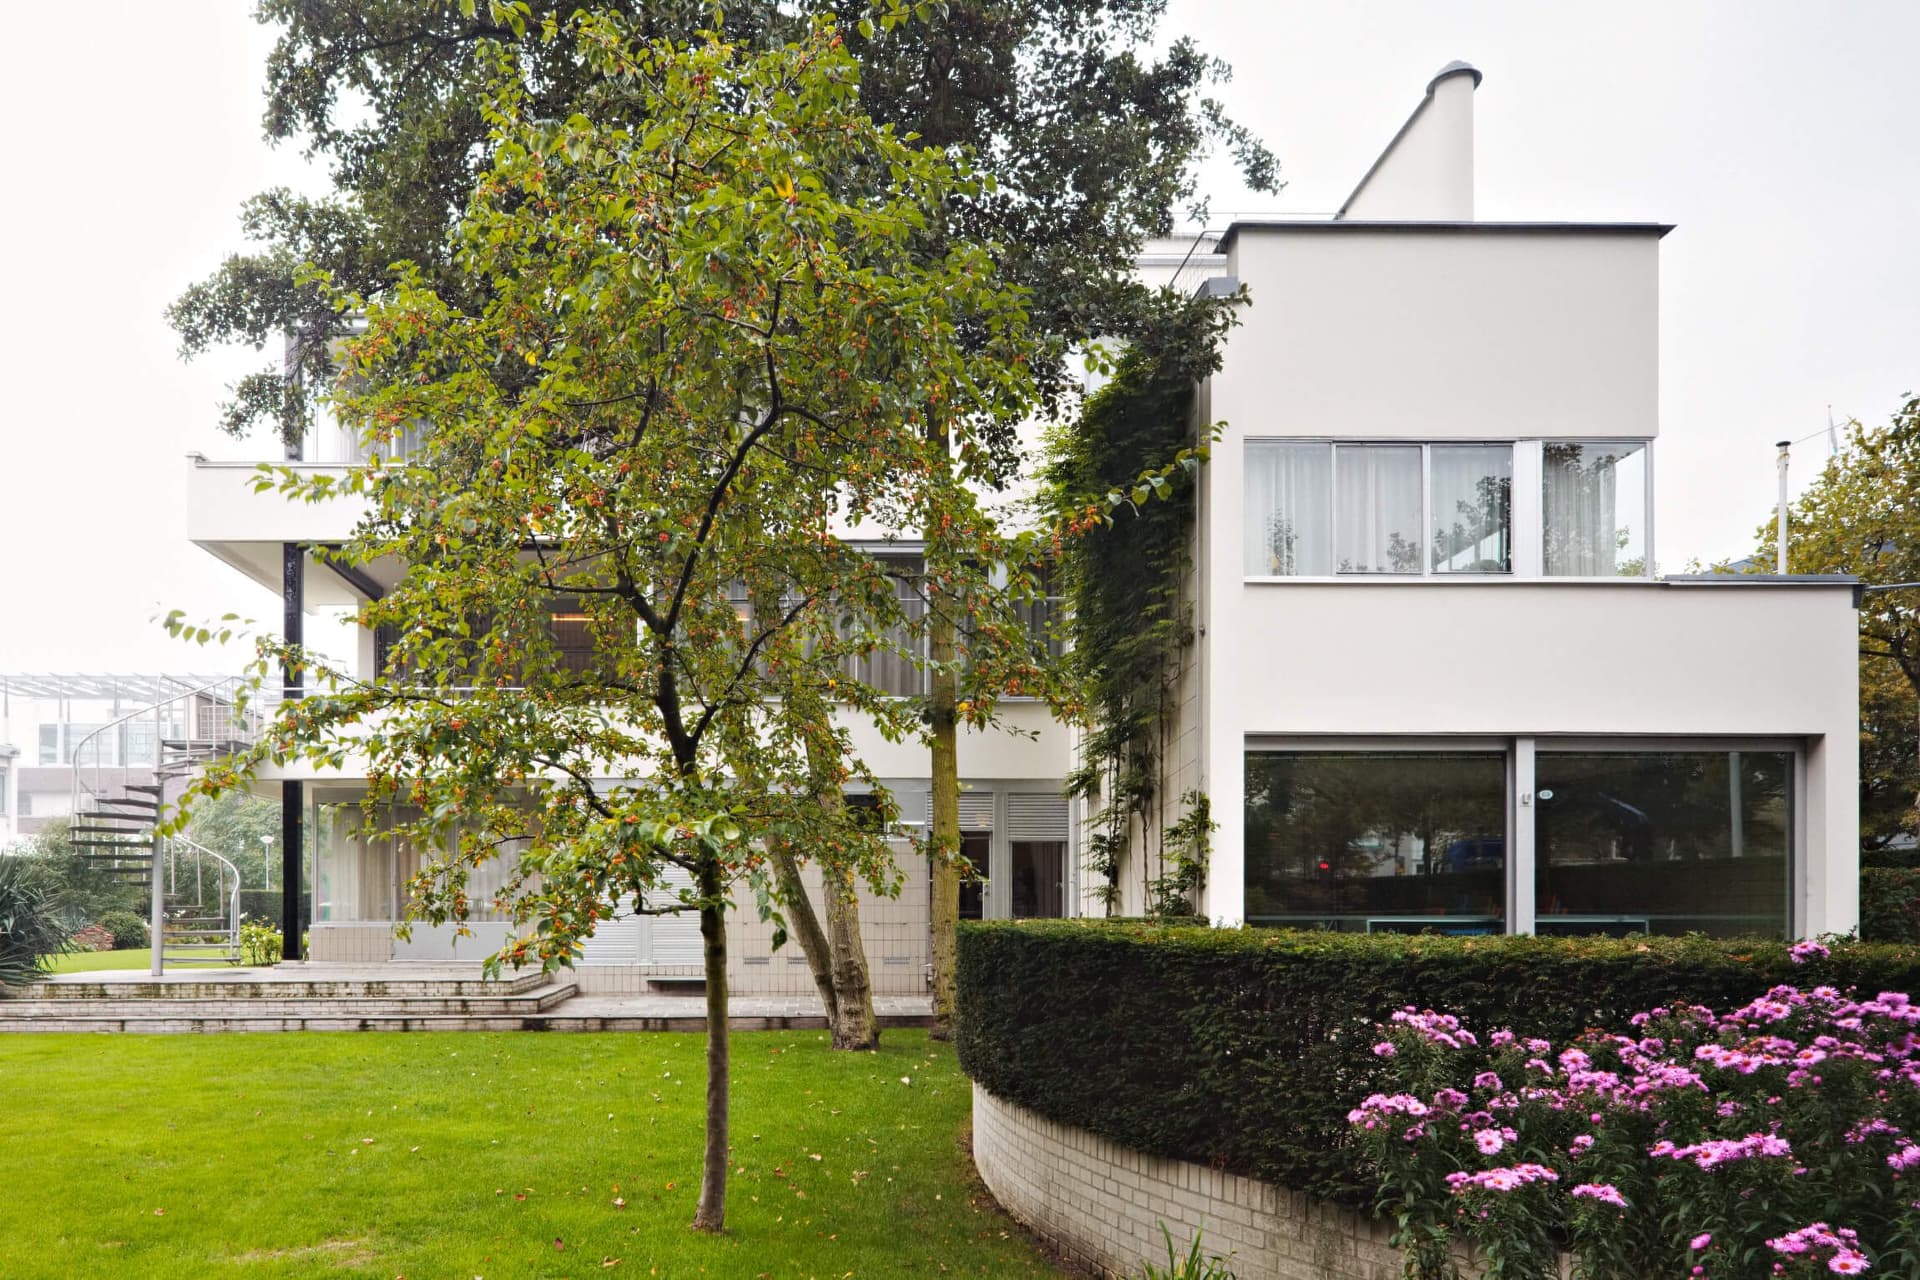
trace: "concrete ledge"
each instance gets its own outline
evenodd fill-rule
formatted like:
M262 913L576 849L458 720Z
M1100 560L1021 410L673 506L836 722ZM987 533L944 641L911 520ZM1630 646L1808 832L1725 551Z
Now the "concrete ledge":
M1224 1256L1235 1275L1273 1280L1400 1280L1404 1258L1387 1244L1388 1225L1259 1181L1187 1162L1145 1155L997 1098L976 1084L973 1093L973 1145L976 1168L1000 1205L1059 1252L1094 1273L1115 1280L1137 1275L1142 1262L1166 1263L1163 1222L1182 1254L1199 1231L1205 1253Z

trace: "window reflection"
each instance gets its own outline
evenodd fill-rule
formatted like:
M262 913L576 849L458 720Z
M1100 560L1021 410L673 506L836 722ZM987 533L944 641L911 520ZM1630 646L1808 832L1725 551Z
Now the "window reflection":
M1792 754L1780 752L1689 751L1685 752L1541 752L1536 759L1536 927L1540 933L1635 932L1781 936L1787 929L1788 859L1792 838Z
M1506 768L1504 753L1382 752L1255 752L1247 756L1246 907L1248 922L1371 931L1499 932L1504 928L1505 880Z

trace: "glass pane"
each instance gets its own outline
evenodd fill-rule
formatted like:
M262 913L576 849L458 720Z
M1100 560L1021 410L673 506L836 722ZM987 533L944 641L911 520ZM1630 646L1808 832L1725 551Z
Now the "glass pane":
M1788 858L1793 829L1792 754L1777 752L1680 752L1539 753L1536 768L1537 929L1540 933L1589 932L1783 936L1787 928Z
M1507 445L1435 445L1430 449L1432 542L1431 565L1435 573L1508 573L1511 568L1511 525L1512 447Z
M1648 572L1646 535L1647 513L1647 447L1644 442L1583 443L1548 441L1544 447L1544 484L1543 507L1545 571L1548 576L1641 577Z
M961 836L961 854L970 865L961 875L959 918L969 920L985 919L985 876L989 863L991 835L985 832L963 832Z
M1014 918L1058 918L1064 916L1065 894L1066 843L1060 840L1020 841L1011 841L1011 913Z
M1256 441L1246 447L1246 489L1244 497L1245 571L1249 576L1323 576L1331 573L1331 445Z
M1498 933L1505 927L1506 760L1503 753L1373 752L1261 753L1247 754L1246 907L1248 922L1377 932L1434 929L1450 933Z
M1419 446L1337 446L1336 469L1336 564L1340 573L1421 573L1422 452Z

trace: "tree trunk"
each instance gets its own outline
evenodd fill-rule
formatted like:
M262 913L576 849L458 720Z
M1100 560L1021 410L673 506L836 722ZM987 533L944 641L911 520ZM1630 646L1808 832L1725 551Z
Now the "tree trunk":
M799 862L788 845L781 841L777 846L770 843L768 852L786 907L786 913L793 935L799 943L819 992L830 1028L837 1026L842 995L836 988L837 979L832 948L804 886ZM834 1047L841 1047L836 1034Z
M701 860L699 883L702 899L700 914L706 994L707 1044L706 1131L700 1195L693 1222L695 1230L718 1233L725 1228L726 1185L729 1157L729 1084L730 1060L724 887L717 860L710 853Z
M931 883L930 924L934 1022L931 1034L935 1040L952 1040L955 1024L957 927L959 911L959 874L956 861L960 849L956 715L958 680L954 668L954 623L930 579L927 594L932 615L929 631L929 655L933 668L930 684L930 707L932 727L931 770Z
M827 921L827 931L831 952L831 984L837 1000L829 1012L832 1048L845 1050L870 1050L877 1047L880 1036L874 1009L869 969L861 935L858 902L852 877L845 870L822 864Z

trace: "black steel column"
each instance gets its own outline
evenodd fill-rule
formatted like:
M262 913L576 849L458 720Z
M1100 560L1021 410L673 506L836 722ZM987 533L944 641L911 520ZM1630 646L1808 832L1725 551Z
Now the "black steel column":
M283 863L283 907L284 959L302 959L301 936L306 923L301 912L304 852L303 825L303 783L293 780L282 780L281 846ZM283 548L283 641L292 651L303 645L304 589L304 550L298 543L284 543ZM283 682L286 699L299 699L303 676L292 661L283 663Z

